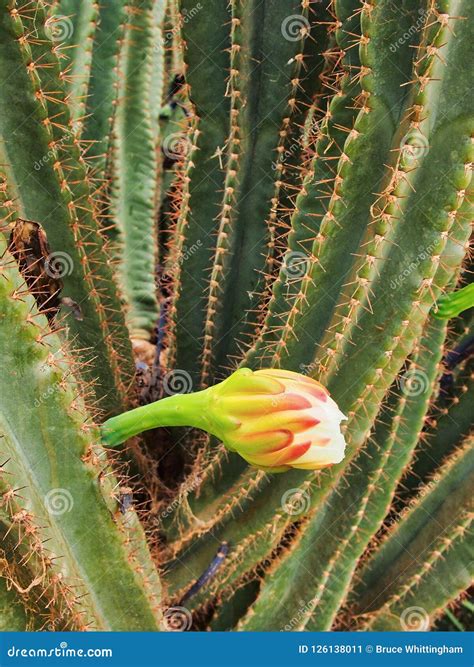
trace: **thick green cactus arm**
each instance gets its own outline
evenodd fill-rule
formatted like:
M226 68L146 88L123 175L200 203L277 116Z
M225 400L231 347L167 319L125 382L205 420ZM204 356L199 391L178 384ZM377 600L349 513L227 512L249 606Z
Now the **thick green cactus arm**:
M274 209L281 185L279 170L273 168L284 147L295 111L296 93L301 79L304 45L309 33L308 3L297 0L271 0L265 4L235 0L232 4L233 18L232 47L231 54L235 55L229 86L232 101L230 138L225 190L219 220L219 228L210 286L205 331L203 362L203 377L213 376L217 368L226 368L242 357L242 349L249 345L258 328L255 324L266 284L265 275L271 268L273 233L276 218Z
M362 90L359 100L361 108L354 124L346 128L347 136L344 145L340 147L340 156L330 198L318 232L313 239L313 246L306 262L306 267L296 299L287 303L286 316L279 326L271 325L269 341L264 338L257 346L256 355L270 345L273 364L282 366L306 364L313 362L315 346L321 343L323 336L330 324L344 284L348 282L358 255L366 257L366 247L361 245L371 219L371 208L376 198L375 192L382 182L392 154L393 141L408 103L408 89L406 85L412 75L412 63L415 51L413 42L405 42L397 53L396 63L390 56L389 48L403 30L409 28L418 17L418 2L407 3L402 7L389 2L380 2L375 5L365 2L358 15L363 30L359 43L361 67L358 73ZM341 3L344 10L347 3Z
M164 22L167 3L166 0L156 0L153 4L152 19L152 41L153 45L152 52L150 103L151 126L155 142L159 140L160 123L159 121L160 111L163 107L166 75L165 68L165 46L166 38L164 34ZM157 200L160 194L165 194L162 192L155 195ZM162 176L159 169L159 176Z
M154 55L155 19L155 0L136 0L127 6L128 18L120 58L121 77L113 127L111 204L112 218L118 232L120 252L119 275L123 295L127 305L127 323L133 338L149 339L158 318L158 306L155 283L156 257L155 208L157 177L156 134L152 128L158 123L152 119L153 114L157 115L157 109L152 109L152 81L156 73L151 68L157 65Z
M351 464L324 504L319 507L302 537L282 561L276 561L271 574L263 585L259 596L249 615L241 621L238 628L248 630L277 629L308 630L329 630L350 586L353 573L359 559L368 543L383 521L391 504L398 483L414 451L431 395L437 391L438 365L442 355L447 326L439 321L429 321L425 334L419 342L418 349L406 371L398 378L398 384L381 414L368 443Z
M360 37L360 20L357 10L359 5L356 0L335 3L336 23L335 40L340 53L330 54L332 58L339 55L342 70L332 74L340 81L337 93L331 99L324 118L318 131L314 158L296 200L288 240L288 245L279 274L273 285L267 315L261 335L246 354L246 363L252 366L269 364L273 357L281 330L288 316L288 308L301 292L304 276L309 267L312 247L326 212L337 177L335 166L341 155L348 131L352 129L358 113L357 100L361 90L357 74L360 66L359 54L354 45Z
M301 190L305 176L310 168L309 150L314 148L313 143L318 133L320 121L326 107L324 97L329 88L329 80L334 86L338 73L334 71L336 59L338 55L334 47L335 18L331 6L326 3L310 3L308 15L309 31L303 44L302 63L298 73L298 84L294 92L293 113L282 143L277 149L278 155L272 166L278 173L272 207L268 221L270 234L274 239L270 243L265 290L271 294L273 281L278 270L288 243L288 232L296 194Z
M224 149L229 131L229 99L226 93L229 66L230 24L231 15L227 4L216 0L203 3L197 15L194 0L182 0L179 11L194 15L182 27L186 82L189 87L189 94L194 110L194 117L189 135L182 130L169 136L163 150L174 155L183 147L187 153L183 175L181 203L167 269L174 282L174 295L169 315L175 326L174 346L167 364L190 373L194 388L198 389L199 367L197 362L202 352L202 336L205 314L205 298L215 242L216 219L224 185Z
M13 489L7 481L8 475L5 470L0 486L0 496L2 500L2 508L0 512L0 586L5 585L7 597L12 605L11 616L6 615L10 623L15 617L18 624L23 622L23 626L15 629L22 630L39 630L47 628L59 630L78 629L82 625L78 616L75 620L71 604L72 596L61 583L57 575L53 570L51 557L42 541L42 537L37 526L33 525L30 514L17 501L19 493Z
M99 182L104 179L106 168L106 159L110 146L110 133L118 86L118 56L126 19L125 8L126 4L125 0L100 0L99 5L99 12L92 50L92 57L82 138L88 143L88 155L94 167L94 173Z
M28 516L29 522L48 543L48 549L56 558L54 566L57 575L69 588L70 604L83 619L83 624L91 623L94 628L107 630L156 630L159 625L160 584L146 548L142 529L137 526L133 509L122 516L114 499L115 482L107 466L104 452L96 444L99 435L84 411L78 388L71 376L57 337L48 331L45 319L36 313L32 299L26 294L13 261L3 250L2 279L0 283L1 312L0 333L2 351L0 387L0 430L3 435L2 452L9 461L3 466L10 493Z
M451 453L469 434L472 429L472 416L474 412L474 365L471 361L466 368L466 372L456 379L452 397L447 400L447 404L435 410L432 420L425 432L417 454L417 459L413 466L410 477L405 483L409 487L414 488L419 485L420 480L424 480L435 471L447 454Z
M31 8L31 4L4 0L0 7L2 22L0 65L4 82L0 96L1 115L0 133L7 162L6 168L12 197L17 203L22 216L40 223L45 230L51 250L50 261L61 273L63 285L62 296L71 300L80 308L80 317L70 308L63 308L63 314L70 336L77 348L83 350L85 378L97 381L94 388L104 410L111 412L120 410L129 391L133 369L129 342L103 241L99 235L85 170L77 140L72 130L57 58L45 33L45 16L42 5ZM34 18L37 37L29 41L30 32L22 24Z
M99 3L94 0L61 0L53 9L53 13L47 23L49 35L60 50L61 57L66 60L67 65L62 68L67 71L69 103L72 118L76 123L76 129L80 135L86 107L93 50L93 42L98 23L99 13Z
M375 630L428 629L431 622L450 600L456 597L471 584L474 543L471 527L473 512L472 486L474 481L474 454L472 439L465 442L465 447L452 456L420 493L407 512L360 571L360 578L351 595L352 613L360 619L359 628ZM419 625L410 627L409 612L414 609L420 614Z
M410 317L409 328L414 333L441 289L451 282L437 279L436 271L440 265L439 259L444 251L457 220L462 217L461 209L471 176L473 118L470 110L469 93L471 86L469 76L458 77L460 64L473 47L473 6L469 3L461 8L463 18L456 19L456 32L452 31L446 15L434 14L438 24L432 24L432 17L428 18L426 56L419 60L415 74L417 78L411 130L430 144L419 154L406 153L398 167L397 186L389 191L391 203L389 213L390 226L385 239L389 246L380 250L386 255L379 263L375 262L375 274L370 281L370 294L360 300L358 310L353 315L347 336L343 341L335 363L336 369L327 384L343 409L352 410L352 397L362 391L357 404L366 414L369 388L389 363L393 341L400 336L407 338L406 318ZM446 100L460 92L461 96L456 108L446 107ZM405 249L402 253L398 243L402 236ZM364 413L358 421L362 426L365 419ZM398 312L393 316L395 302ZM347 377L353 379L348 387Z

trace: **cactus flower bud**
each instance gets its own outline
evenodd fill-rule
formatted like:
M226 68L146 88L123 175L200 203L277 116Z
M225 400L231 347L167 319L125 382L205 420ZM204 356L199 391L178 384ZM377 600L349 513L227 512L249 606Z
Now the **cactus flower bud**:
M266 369L253 372L249 369L240 369L219 385L212 388L214 396L210 406L213 432L232 451L236 451L253 466L274 471L282 471L290 468L317 469L341 462L344 456L345 442L340 430L340 423L345 417L322 385L307 376L284 370Z
M221 383L195 394L175 395L110 419L103 425L102 433L105 444L114 445L141 431L160 426L184 425L197 427L219 438L229 450L237 452L253 466L270 471L278 472L293 468L315 470L343 461L345 443L339 424L345 417L320 383L304 375L279 369L265 369L254 371L242 367Z

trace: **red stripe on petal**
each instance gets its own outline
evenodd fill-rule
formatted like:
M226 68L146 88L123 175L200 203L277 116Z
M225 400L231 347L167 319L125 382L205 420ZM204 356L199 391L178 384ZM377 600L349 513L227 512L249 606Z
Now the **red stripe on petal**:
M322 439L318 439L313 443L318 446L324 447L331 443L331 438L320 438Z
M294 434L301 433L305 431L308 431L318 425L321 421L316 418L308 415L303 415L296 417L294 417L290 414L287 419L286 424L280 422L280 426L284 426Z
M299 458L305 454L311 446L311 442L293 446L289 446L273 452L261 453L257 453L245 457L250 462L255 465L259 465L272 467L287 464Z
M275 465L286 464L290 463L304 455L310 448L312 443L310 442L300 444L288 447L286 451L280 454L275 457Z
M301 410L308 409L312 407L311 403L304 396L294 393L286 393L280 397L276 397L274 400L274 411L295 410Z
M275 430L263 432L259 432L241 436L239 439L241 442L235 446L239 447L240 443L243 449L247 452L252 452L252 450L259 453L265 454L268 452L276 452L289 446L293 442L294 434L289 430L281 429L279 430Z
M310 385L310 384L304 386L304 391L308 393L314 397L322 402L327 402L328 394L322 386L315 383Z

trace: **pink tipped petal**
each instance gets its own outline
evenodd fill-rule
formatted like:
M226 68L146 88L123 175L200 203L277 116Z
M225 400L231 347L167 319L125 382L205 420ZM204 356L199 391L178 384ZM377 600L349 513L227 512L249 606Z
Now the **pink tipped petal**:
M328 395L324 390L324 389L318 386L305 386L305 391L318 400L324 403L328 400Z
M219 400L219 407L224 413L228 413L240 418L256 416L262 416L285 410L303 410L311 407L309 400L303 396L296 394L283 393L277 396L265 394L252 395L252 400L242 400L242 396L234 395L225 396Z
M251 454L255 452L270 453L276 452L291 445L294 437L292 432L288 430L275 430L269 431L259 432L241 435L236 446L240 451Z
M257 465L269 466L270 467L288 464L292 465L293 460L297 459L305 454L309 449L312 444L308 442L300 445L295 445L284 448L279 451L265 454L257 454L248 456L247 460L249 460L252 464Z
M319 420L307 411L291 411L287 412L277 412L273 414L258 418L251 424L243 422L241 433L247 433L253 431L260 432L274 430L288 430L295 434L301 433L315 428L319 425Z
M285 387L283 383L276 378L263 376L257 377L255 372L251 375L241 374L225 387L222 393L230 395L234 394L238 395L242 393L247 394L264 394L277 395L285 391ZM233 379L232 375L229 379Z

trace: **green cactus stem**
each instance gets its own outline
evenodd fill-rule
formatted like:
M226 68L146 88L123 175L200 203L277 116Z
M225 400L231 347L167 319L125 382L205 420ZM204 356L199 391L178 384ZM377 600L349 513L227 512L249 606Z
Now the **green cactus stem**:
M23 217L41 224L45 231L51 251L49 261L58 268L63 284L61 296L68 303L77 304L75 308L64 306L61 311L61 318L76 348L82 351L84 362L82 370L84 377L94 384L94 390L103 410L110 413L117 412L126 404L134 371L131 361L131 350L104 242L99 234L85 169L66 103L58 59L45 32L46 16L42 5L32 9L31 4L4 0L0 4L1 26L0 67L3 84L0 93L0 139L7 163L5 167L10 193ZM31 39L22 21L31 21L35 16L38 22L37 29L40 39Z
M474 471L474 454L472 439L468 439L462 449L454 454L426 485L403 518L394 526L373 556L364 565L359 573L360 578L351 595L353 615L360 618L359 628L383 631L414 629L427 630L448 601L456 598L471 582L470 567L474 554L471 525L473 516L472 488ZM411 626L407 617L413 607L421 610L421 618Z
M0 380L0 426L2 453L6 461L3 470L9 488L7 492L27 515L29 524L48 544L49 553L54 554L56 575L68 588L69 603L85 625L105 630L155 630L159 628L160 584L146 547L142 528L134 527L133 510L122 517L113 490L116 484L98 442L99 434L84 409L80 388L73 379L68 357L57 336L48 331L45 318L36 312L32 298L27 294L13 261L2 242L2 279L0 283L1 318L0 331L2 354Z
M111 130L115 104L118 92L118 58L126 20L125 8L126 4L125 0L100 0L99 5L98 24L94 36L89 84L87 92L85 115L81 137L87 144L87 154L93 169L94 176L99 184L103 184L103 180L106 176L107 158L111 140Z
M142 432L160 427L175 426L188 426L208 430L212 428L206 415L206 410L208 402L209 390L205 390L189 394L178 394L164 398L151 404L142 406L108 419L102 426L102 440L106 446L114 447L124 442L128 439Z
M61 0L53 8L52 14L47 20L47 32L52 40L58 47L61 58L68 62L67 73L67 80L70 103L71 116L77 125L77 130L80 135L85 115L96 32L99 24L99 3L95 0Z
M474 283L472 283L452 293L443 295L439 298L433 310L433 316L442 319L450 319L458 316L463 312L474 307Z
M112 181L111 186L111 205L112 221L118 233L119 257L119 276L123 297L127 305L127 321L132 337L148 340L153 332L158 316L158 305L154 278L156 259L155 227L156 171L156 131L158 121L151 103L153 98L152 83L157 70L163 65L154 58L153 44L155 33L154 1L135 0L127 6L128 17L120 57L120 81L112 135L111 158Z

